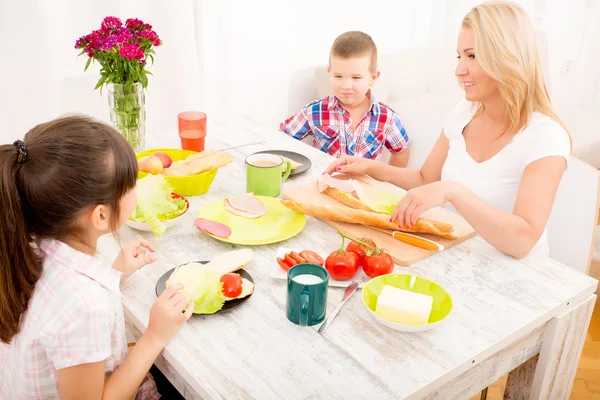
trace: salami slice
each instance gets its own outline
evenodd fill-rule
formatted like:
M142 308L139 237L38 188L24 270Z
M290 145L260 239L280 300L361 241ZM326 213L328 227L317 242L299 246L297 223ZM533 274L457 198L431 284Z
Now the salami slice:
M222 238L228 238L232 233L231 229L227 226L218 222L205 219L201 218L196 218L194 224L198 229L203 231L214 236Z

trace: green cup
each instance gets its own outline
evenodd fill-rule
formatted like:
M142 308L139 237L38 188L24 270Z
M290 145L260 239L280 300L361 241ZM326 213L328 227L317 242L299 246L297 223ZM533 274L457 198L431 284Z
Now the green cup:
M321 323L325 318L326 313L329 276L328 272L321 266L314 264L299 264L289 269L287 275L287 288L286 315L289 321L301 326L311 326Z
M270 154L254 154L247 157L245 161L247 169L247 192L262 196L277 197L281 191L281 184L289 177L291 170L291 165L289 161L285 161L279 156ZM286 163L286 171L282 176L282 166L284 162Z

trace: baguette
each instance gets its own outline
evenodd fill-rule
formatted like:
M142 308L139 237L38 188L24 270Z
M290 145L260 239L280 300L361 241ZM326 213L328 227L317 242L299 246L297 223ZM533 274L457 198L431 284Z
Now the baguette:
M338 189L330 187L328 187L325 191L326 194L343 204L348 206L352 208L367 211L374 211L370 208L358 198L350 194L346 194Z
M390 216L370 211L362 210L339 206L330 206L296 202L288 200L281 200L282 205L294 211L315 217L340 222L370 226L381 229L390 230L398 230L406 232L431 234L448 239L455 239L458 237L453 233L454 229L451 224L431 220L423 218L419 218L411 228L399 227L396 222L390 222Z

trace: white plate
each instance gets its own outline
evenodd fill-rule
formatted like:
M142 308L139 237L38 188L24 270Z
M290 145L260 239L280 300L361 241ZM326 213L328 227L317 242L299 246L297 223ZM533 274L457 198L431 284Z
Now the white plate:
M343 281L335 280L330 277L329 280L329 286L338 287L346 287L352 283L356 279L360 278L362 276L364 278L363 282L358 287L363 287L370 279L363 271L362 267L360 267L356 273L352 278ZM270 276L277 279L287 280L287 271L284 271L279 265L276 260L273 260L273 266ZM277 252L277 257L284 259L284 255L292 251L299 253L303 250L311 250L309 249L292 249L280 247ZM325 261L329 254L318 253Z
M188 199L182 196L176 195L182 198L186 201L187 205L186 210L176 218L170 219L162 222L165 226L166 230L176 225L180 222L182 218L189 210L189 203ZM150 225L144 222L134 221L128 218L125 223L128 226L134 229L147 232L152 232Z

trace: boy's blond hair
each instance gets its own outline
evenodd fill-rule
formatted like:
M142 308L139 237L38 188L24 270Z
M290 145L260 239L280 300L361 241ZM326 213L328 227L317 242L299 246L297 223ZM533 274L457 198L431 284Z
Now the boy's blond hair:
M345 59L358 57L371 56L370 71L374 73L377 69L377 48L371 36L361 31L350 31L344 33L337 37L332 46L330 52L330 61L332 56L340 57Z

